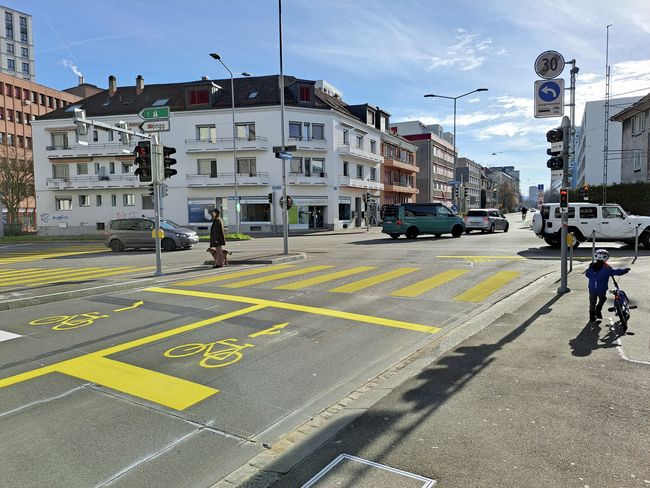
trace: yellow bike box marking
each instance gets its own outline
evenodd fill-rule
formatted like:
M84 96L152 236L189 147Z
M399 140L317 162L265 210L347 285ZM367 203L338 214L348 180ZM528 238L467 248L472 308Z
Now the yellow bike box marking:
M519 276L520 272L502 271L495 274L459 295L453 298L457 301L472 302L480 302L482 301L494 293L500 288Z
M455 279L469 272L469 270L449 270L424 280L415 283L411 285L391 293L391 296L404 297L416 297L434 288L438 287Z

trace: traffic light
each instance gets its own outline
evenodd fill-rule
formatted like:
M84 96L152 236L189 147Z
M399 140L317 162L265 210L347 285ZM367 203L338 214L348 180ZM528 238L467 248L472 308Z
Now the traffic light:
M469 188L464 188L464 196L466 199L469 195Z
M138 177L140 182L148 182L152 181L151 164L150 141L140 141L134 150L135 157L134 164L138 166L134 173Z
M546 136L547 142L551 143L551 148L547 149L547 155L552 156L547 162L547 167L552 170L562 170L564 167L564 160L562 156L564 140L563 139L563 129L560 126L547 132Z
M560 207L563 208L567 208L568 206L568 189L564 188L560 189Z
M125 145L129 145L131 141L131 137L130 134L125 134L127 133L120 132L120 141ZM128 130L128 123L123 121L119 121L116 125L118 127L125 130Z
M164 197L168 196L168 188L167 184L162 183L161 186L162 193L162 197Z
M154 184L152 183L148 185L149 195L153 197L154 195Z
M176 159L169 157L176 153L176 149L172 147L163 146L163 153L164 179L168 178L177 174L177 170L170 167L177 163Z
M579 191L580 196L586 201L590 200L589 199L589 185L585 185L581 187Z
M273 204L273 193L271 192L272 193L268 193L268 202L269 204Z
M459 196L459 188L455 186L453 187L452 188L452 198L458 198Z

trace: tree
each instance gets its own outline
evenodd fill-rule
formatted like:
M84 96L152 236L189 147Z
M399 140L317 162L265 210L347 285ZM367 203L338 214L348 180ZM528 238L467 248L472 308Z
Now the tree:
M33 173L33 159L18 158L17 150L12 156L6 150L0 158L0 204L7 208L8 216L8 223L19 223L18 215L21 203L29 197L34 196L35 192Z

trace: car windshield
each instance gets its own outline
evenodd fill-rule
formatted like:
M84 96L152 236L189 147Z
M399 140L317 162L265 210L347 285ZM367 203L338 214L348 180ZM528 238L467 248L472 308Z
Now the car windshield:
M160 223L161 228L169 230L177 230L180 226L174 222L170 220L161 220Z
M487 216L487 211L485 210L470 210L469 212L468 210L467 216L472 217L476 217Z

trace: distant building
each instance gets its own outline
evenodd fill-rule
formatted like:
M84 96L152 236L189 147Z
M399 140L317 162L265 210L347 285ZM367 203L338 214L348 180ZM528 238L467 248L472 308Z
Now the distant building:
M481 166L470 159L465 157L459 157L457 160L457 166L455 172L455 179L460 182L460 211L465 212L471 208L481 207Z
M79 83L77 86L63 90L68 93L72 94L80 98L86 98L96 94L104 90L103 89L91 84L87 83L86 84L83 76L79 76Z
M622 123L621 183L650 182L650 135L650 93L629 107L613 116L612 120Z
M35 73L34 48L32 30L32 16L28 14L6 7L0 5L0 11L2 12L4 20L4 28L0 28L0 73L9 75L30 81L35 81Z

